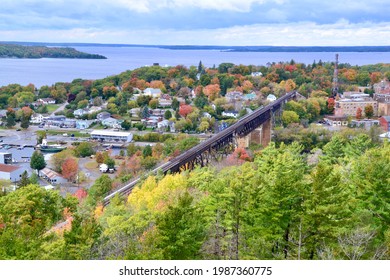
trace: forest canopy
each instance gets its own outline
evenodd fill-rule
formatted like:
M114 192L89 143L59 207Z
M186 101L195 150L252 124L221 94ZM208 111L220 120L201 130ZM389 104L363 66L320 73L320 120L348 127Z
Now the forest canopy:
M56 47L34 46L24 46L13 44L6 44L2 43L4 44L0 44L0 58L70 58L93 59L106 59L106 57L101 55L95 54L90 54L78 51L76 49L68 47Z

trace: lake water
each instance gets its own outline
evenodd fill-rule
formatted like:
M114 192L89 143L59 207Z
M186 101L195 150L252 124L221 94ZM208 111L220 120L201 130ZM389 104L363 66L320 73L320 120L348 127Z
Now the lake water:
M269 62L284 62L293 60L307 64L316 61L334 61L335 53L327 52L302 52L298 53L286 52L223 52L216 50L174 50L155 48L129 47L75 47L80 51L105 55L109 59L103 60L81 59L0 59L0 86L16 83L23 85L32 83L38 88L44 85L51 85L57 82L70 82L75 78L90 79L98 79L147 65L158 63L162 66L175 66L180 64L185 66L198 65L200 60L207 68L225 62L248 65L265 65ZM390 52L348 52L339 54L339 63L348 63L352 65L361 65L381 63L390 63Z

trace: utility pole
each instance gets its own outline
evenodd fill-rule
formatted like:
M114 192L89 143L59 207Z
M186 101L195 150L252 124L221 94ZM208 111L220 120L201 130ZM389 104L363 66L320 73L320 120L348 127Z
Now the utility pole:
M333 98L335 98L339 95L338 80L338 54L336 54L335 58L336 56L334 71L333 77L332 90L332 94Z

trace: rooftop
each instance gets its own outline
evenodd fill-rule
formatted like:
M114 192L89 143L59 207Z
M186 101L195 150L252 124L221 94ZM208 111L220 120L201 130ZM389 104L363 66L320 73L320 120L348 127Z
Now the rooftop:
M12 172L19 169L20 168L22 167L18 166L5 164L0 164L0 172Z
M53 170L50 169L46 167L44 168L40 171L40 172L47 177L51 179L53 179L57 177L61 177L61 175Z
M121 132L105 130L95 130L91 132L91 136L96 135L114 136L123 136L127 137L127 136L131 135L131 132Z

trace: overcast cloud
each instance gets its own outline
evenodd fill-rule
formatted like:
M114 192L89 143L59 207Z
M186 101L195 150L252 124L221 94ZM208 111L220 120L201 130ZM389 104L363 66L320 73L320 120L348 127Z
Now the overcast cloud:
M389 45L390 31L390 21L388 1L370 0L339 0L317 1L303 0L299 1L285 0L137 0L0 0L0 41L83 42L104 43L218 45Z

